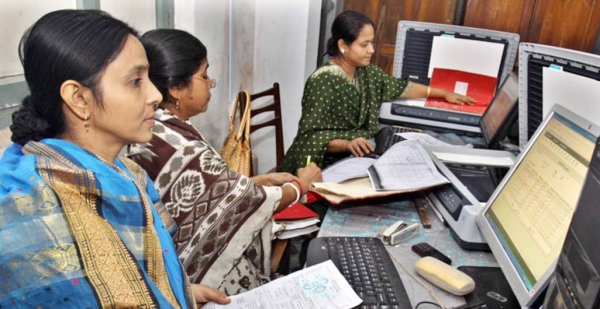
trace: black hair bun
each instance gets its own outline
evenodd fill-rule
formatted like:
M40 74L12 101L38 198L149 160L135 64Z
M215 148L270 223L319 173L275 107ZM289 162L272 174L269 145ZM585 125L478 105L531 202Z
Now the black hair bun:
M30 141L38 141L44 138L49 137L47 133L50 125L38 115L31 107L32 105L32 96L27 96L23 101L22 106L12 114L12 124L9 126L12 133L11 140L16 143L23 145Z

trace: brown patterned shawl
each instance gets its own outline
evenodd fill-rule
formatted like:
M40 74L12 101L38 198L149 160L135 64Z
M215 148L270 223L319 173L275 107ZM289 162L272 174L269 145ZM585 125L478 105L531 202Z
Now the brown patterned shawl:
M192 282L207 284L218 288L229 295L234 295L257 286L269 280L270 266L272 215L281 197L281 188L258 186L248 178L229 170L219 155L190 123L182 121L167 111L160 109L154 114L157 124L153 129L154 137L148 144L131 145L128 155L145 169L153 180L162 200L180 228L173 238L181 261Z

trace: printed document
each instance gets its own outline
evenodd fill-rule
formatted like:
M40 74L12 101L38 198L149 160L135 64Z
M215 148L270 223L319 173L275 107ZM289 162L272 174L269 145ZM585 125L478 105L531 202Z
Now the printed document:
M398 135L402 137L407 140L413 140L413 139L417 140L424 146L440 146L461 147L465 147L465 145L453 145L442 141L430 135L425 133L411 132L405 132L401 133L395 133Z
M351 179L360 178L368 176L367 170L376 160L375 158L365 157L351 157L346 159L341 160L323 170L322 173L323 182L327 182L340 183L347 180Z
M230 297L232 302L227 305L221 305L211 302L204 305L202 309L264 309L348 309L359 305L362 301L350 286L330 259L321 263L290 274L247 292Z
M449 182L445 177L440 174L427 151L426 151L418 140L405 140L395 144L386 151L368 170L370 179L373 185L376 190L409 190L422 189L444 184Z

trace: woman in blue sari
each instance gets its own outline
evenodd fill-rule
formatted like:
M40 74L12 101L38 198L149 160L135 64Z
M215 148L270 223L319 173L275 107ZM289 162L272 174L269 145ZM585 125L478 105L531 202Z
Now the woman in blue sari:
M148 78L148 63L144 49L132 28L100 11L66 10L48 13L31 27L21 40L20 55L31 94L23 100L21 108L13 114L12 143L5 151L0 164L0 308L195 308L197 304L212 300L219 303L230 302L226 297L215 289L201 285L190 285L177 256L171 237L176 228L161 202L146 173L132 161L117 156L124 146L131 143L148 142L152 137L154 107L163 98Z

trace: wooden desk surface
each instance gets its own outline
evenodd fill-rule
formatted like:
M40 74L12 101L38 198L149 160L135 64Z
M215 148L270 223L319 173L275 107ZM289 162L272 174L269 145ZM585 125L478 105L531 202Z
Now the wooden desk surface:
M362 205L343 208L330 207L322 223L318 237L335 236L351 236L380 237L383 230L398 220L403 220L409 223L420 222L418 214L411 200L400 197L395 197L401 201L378 204L361 203ZM468 251L459 247L452 237L449 231L431 209L427 209L432 228L425 229L420 226L418 234L411 238L395 246L387 246L389 253L393 255L404 264L407 269L417 276L413 269L414 262L420 258L411 249L411 245L422 242L427 242L452 259L452 266L498 266L491 252L475 251ZM413 308L421 301L434 301L426 289L419 284L393 259L395 263L411 302ZM454 307L465 303L464 298L452 295L430 284L422 278L418 277L432 290L445 306ZM423 305L422 308L433 308L433 306L427 306Z

